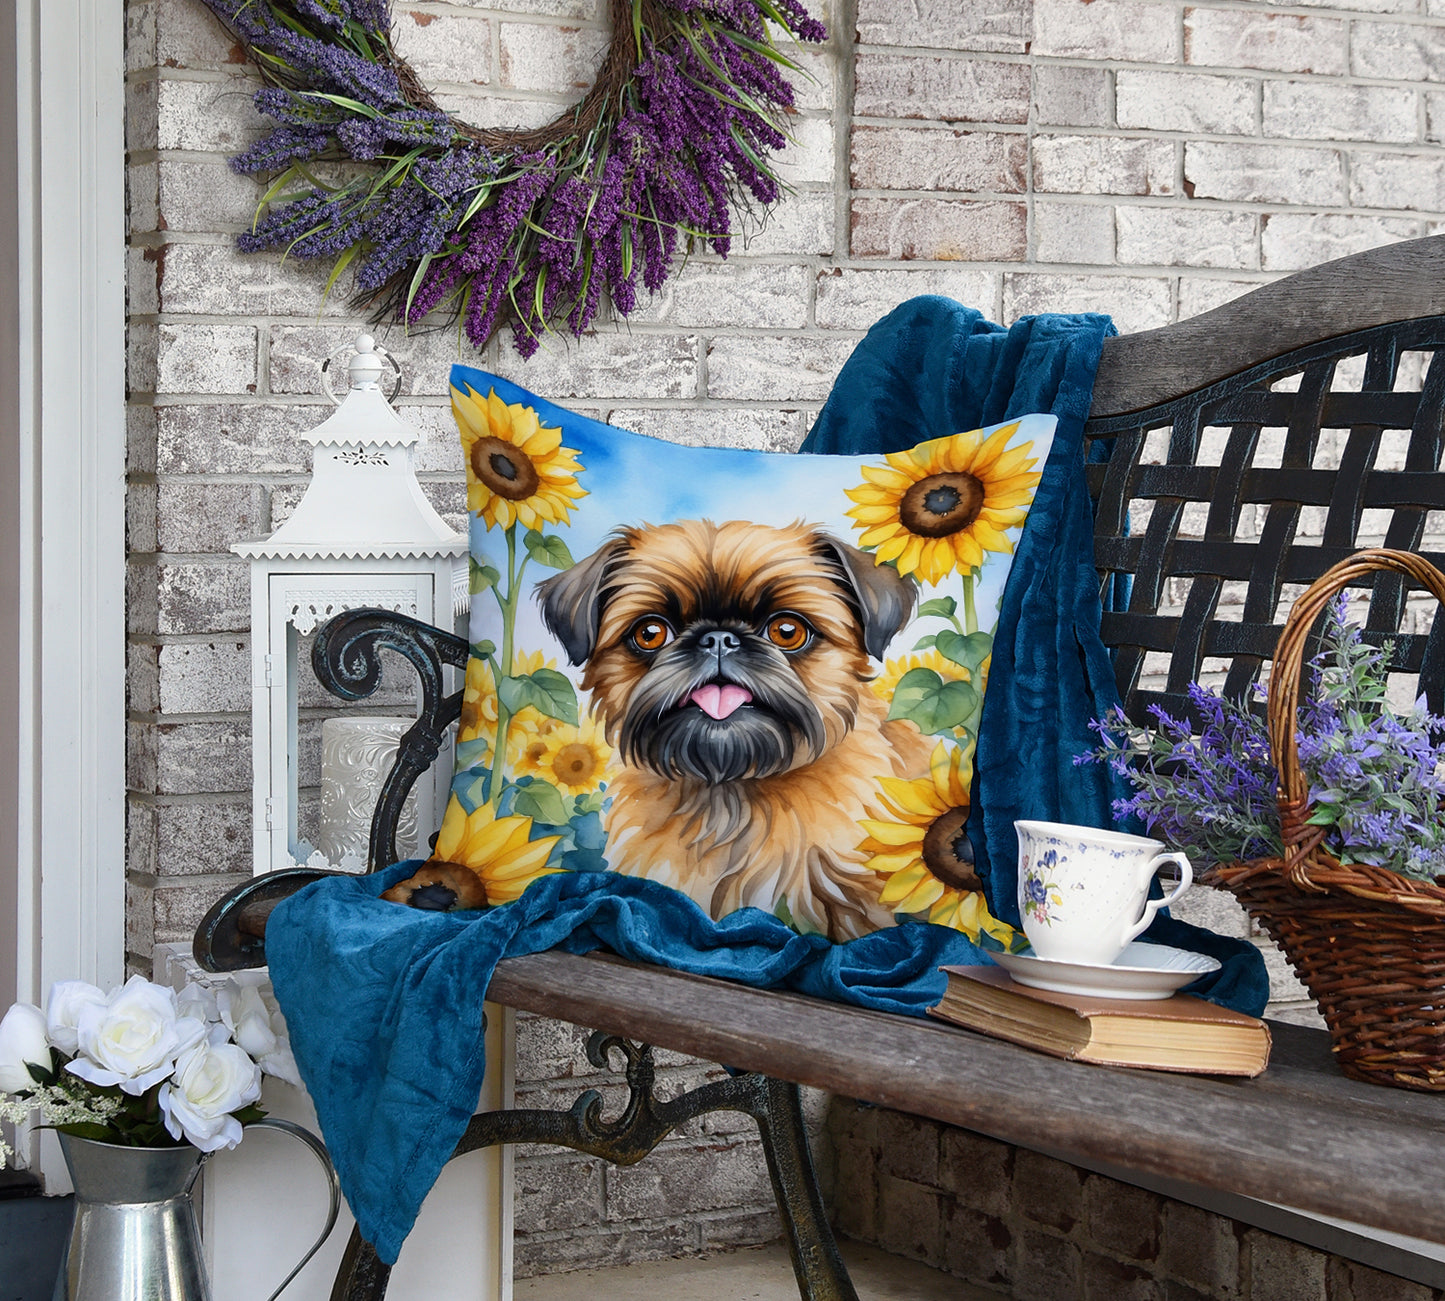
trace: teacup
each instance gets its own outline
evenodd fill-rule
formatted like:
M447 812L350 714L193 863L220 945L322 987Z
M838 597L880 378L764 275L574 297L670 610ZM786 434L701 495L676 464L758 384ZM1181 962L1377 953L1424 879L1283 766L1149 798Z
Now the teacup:
M1044 959L1105 965L1115 962L1127 944L1146 929L1160 909L1178 900L1193 882L1192 866L1184 854L1167 850L1163 841L1076 825L1022 820L1015 822L1019 845L1018 891L1022 925L1036 955ZM1162 865L1175 864L1180 878L1164 898L1148 900L1151 883Z

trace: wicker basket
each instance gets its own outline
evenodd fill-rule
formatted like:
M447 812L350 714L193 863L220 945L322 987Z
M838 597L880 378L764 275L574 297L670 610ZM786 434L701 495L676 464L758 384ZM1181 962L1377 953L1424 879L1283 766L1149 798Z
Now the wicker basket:
M1333 567L1295 602L1278 644L1269 688L1268 717L1271 748L1279 773L1284 856L1216 866L1200 879L1230 890L1279 945L1320 1007L1331 1033L1333 1050L1345 1074L1365 1081L1424 1091L1445 1091L1445 915L1445 889L1379 868L1341 864L1323 848L1324 828L1307 825L1311 810L1296 747L1296 719L1305 642L1310 630L1335 594L1374 571L1389 570L1411 577L1445 603L1445 575L1419 556L1400 551L1366 550Z

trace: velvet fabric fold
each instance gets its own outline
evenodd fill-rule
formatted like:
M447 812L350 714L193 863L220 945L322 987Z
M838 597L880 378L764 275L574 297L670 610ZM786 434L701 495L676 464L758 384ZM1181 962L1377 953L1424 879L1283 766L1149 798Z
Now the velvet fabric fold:
M480 912L419 912L379 901L380 892L413 869L403 864L373 877L327 877L277 906L268 923L267 956L297 1058L349 1203L364 1236L391 1263L476 1105L485 1070L482 998L499 959L556 947L582 953L602 946L639 961L918 1016L943 993L941 966L988 960L963 935L936 925L906 924L839 945L796 933L770 914L747 908L714 922L685 897L655 883L610 873L565 873L540 879L515 903ZM949 299L911 299L874 327L846 364L803 450L828 453L880 453L1033 412L1056 414L1060 424L1003 598L980 734L970 835L995 914L1016 922L1014 818L1027 816L1108 826L1113 791L1106 768L1075 768L1072 757L1091 746L1086 724L1116 700L1108 655L1099 638L1099 607L1081 437L1108 318L1093 314L1033 317L1004 330ZM1145 938L1213 954L1223 969L1190 989L1244 1011L1259 1012L1268 993L1262 961L1254 947L1160 917Z

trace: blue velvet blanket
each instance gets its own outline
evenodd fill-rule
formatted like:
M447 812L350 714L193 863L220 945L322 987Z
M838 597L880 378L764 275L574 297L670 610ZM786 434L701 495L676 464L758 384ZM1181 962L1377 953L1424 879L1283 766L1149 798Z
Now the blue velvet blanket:
M517 902L481 912L433 913L383 903L378 894L414 869L405 864L371 877L333 877L314 884L278 906L268 922L267 956L298 1060L346 1195L362 1232L385 1262L394 1261L423 1201L475 1109L485 1070L482 998L499 959L556 947L579 953L602 947L639 961L918 1016L943 993L940 965L986 961L988 957L955 931L919 922L841 944L797 934L773 916L748 908L714 922L686 898L655 883L608 873L568 873L541 878ZM1112 791L1105 769L1074 767L1072 757L1091 745L1086 723L1117 699L1107 652L1098 638L1099 611L1081 437L1108 318L1096 315L1034 317L1004 329L949 300L931 297L908 301L873 328L845 366L804 450L829 453L881 452L1034 412L1058 415L1058 433L1016 555L1002 609L978 747L971 837L995 914L1016 922L1014 818L1027 816L1108 826ZM1205 997L1257 1014L1268 995L1262 963L1254 947L1160 917L1146 937L1218 956L1223 969L1189 988Z

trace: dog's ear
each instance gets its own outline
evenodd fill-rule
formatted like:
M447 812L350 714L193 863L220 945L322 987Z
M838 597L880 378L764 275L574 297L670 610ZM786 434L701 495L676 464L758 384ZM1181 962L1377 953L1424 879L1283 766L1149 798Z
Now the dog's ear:
M572 665L581 665L590 657L595 647L606 584L616 565L629 548L626 537L614 537L591 554L564 571L536 585L535 592L545 626L562 644Z
M862 621L864 646L871 658L881 659L888 644L911 616L917 594L916 584L912 578L903 576L891 565L879 565L873 555L820 531L815 534L819 549L835 560L842 571L840 577L851 594Z

